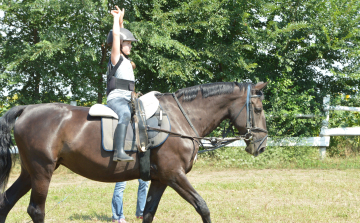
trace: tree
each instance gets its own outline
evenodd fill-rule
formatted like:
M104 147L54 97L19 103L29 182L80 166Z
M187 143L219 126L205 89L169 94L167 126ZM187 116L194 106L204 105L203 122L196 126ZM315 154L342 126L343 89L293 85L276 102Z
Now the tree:
M199 1L193 0L180 1L176 0L139 0L115 2L85 0L80 3L76 1L54 1L32 0L20 2L4 0L0 8L5 11L1 29L6 35L1 36L0 59L1 86L6 88L11 96L17 94L18 98L16 102L21 104L73 100L78 100L83 103L101 102L105 96L105 73L109 49L105 44L107 32L111 29L111 17L108 13L116 4L125 9L125 27L132 31L139 42L135 43L130 57L136 64L136 90L145 93L152 90L171 92L181 88L198 84L221 81L271 81L265 92L266 98L264 102L266 113L276 118L267 120L272 135L313 135L319 133L320 118L312 121L295 119L293 113L308 113L322 114L322 97L327 94L344 93L359 89L359 35L360 3L355 0L310 0L298 1L280 0L230 1L208 0ZM69 90L69 86L72 93L71 99L66 97ZM0 94L4 99L4 90Z
M259 48L256 60L259 64L255 71L259 76L264 76L273 81L266 92L270 95L268 105L273 104L270 109L273 114L283 118L274 120L278 127L274 126L274 132L293 135L303 134L318 134L320 127L313 128L314 124L320 124L321 120L308 122L308 125L303 125L304 120L296 120L290 116L287 119L283 117L285 113L312 113L319 114L322 110L322 99L326 94L347 93L356 89L359 84L359 72L354 72L355 70L359 71L358 55L359 45L359 13L360 5L358 1L333 0L327 1L309 0L311 1L275 1L267 2L260 12L263 19L260 25L264 27L258 34L264 42L259 44ZM336 63L346 66L345 68L338 67ZM310 127L315 131L309 131Z
M166 87L170 90L202 83L220 81L270 81L266 93L265 110L276 119L269 121L272 134L285 135L318 134L321 119L309 120L295 119L293 114L300 113L321 115L323 95L341 92L348 92L356 89L359 84L359 12L360 3L356 1L335 0L321 1L317 0L295 1L280 0L276 1L259 0L255 1L210 1L157 1L133 3L131 28L135 30L142 40L137 47L136 60L145 61L139 69L142 83L151 83L154 88L166 83ZM162 77L165 81L158 83L153 80ZM335 66L342 63L345 67Z
M111 21L107 15L109 6L105 1L101 2L88 0L80 1L45 1L41 0L23 1L11 1L3 0L1 8L5 13L1 21L1 31L7 35L2 37L1 48L1 70L2 86L8 90L10 98L16 94L19 99L14 103L19 104L42 103L47 102L77 100L81 102L96 101L101 103L104 92L104 84L103 75L106 69L108 49L106 43L106 35L111 27ZM66 97L71 90L72 94L71 98Z

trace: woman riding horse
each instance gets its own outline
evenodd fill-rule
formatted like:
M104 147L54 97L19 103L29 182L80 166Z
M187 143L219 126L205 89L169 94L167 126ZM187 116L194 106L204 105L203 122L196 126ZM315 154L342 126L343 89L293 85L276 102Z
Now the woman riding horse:
M128 156L125 152L124 149L127 127L130 122L131 116L131 107L128 105L131 100L131 95L134 90L134 84L135 80L132 63L128 58L132 47L131 42L137 41L131 32L123 27L123 23L124 9L122 10L115 6L117 10L112 10L111 13L113 16L113 29L109 33L107 42L112 45L110 60L108 65L107 100L107 104L119 117L117 126L115 130L113 148L114 152L113 161L125 161L127 162L134 161L133 157Z

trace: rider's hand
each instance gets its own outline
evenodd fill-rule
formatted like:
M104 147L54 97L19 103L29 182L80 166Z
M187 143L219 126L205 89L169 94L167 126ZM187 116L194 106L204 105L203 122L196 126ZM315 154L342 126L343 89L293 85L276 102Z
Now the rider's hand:
M111 10L111 12L110 12L114 17L118 17L119 19L119 23L122 23L123 22L124 12L125 14L124 9L120 10L118 6L115 6L116 10Z
M118 6L115 6L116 10L111 10L111 14L113 15L114 19L113 30L113 34L120 35L120 28L123 28L123 23L124 11L125 13L124 9L120 10Z

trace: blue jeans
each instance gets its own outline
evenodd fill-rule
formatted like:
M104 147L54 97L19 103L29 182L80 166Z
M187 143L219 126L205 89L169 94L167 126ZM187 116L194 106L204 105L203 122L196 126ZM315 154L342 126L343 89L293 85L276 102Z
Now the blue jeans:
M114 98L107 102L108 107L110 107L119 117L118 124L123 124L127 125L130 123L131 117L131 108L128 101L124 98L120 98L120 97L118 98Z
M119 219L125 219L125 217L123 211L123 193L125 189L126 185L126 182L116 182L112 200L112 215L113 213L112 219L118 220ZM142 216L146 202L147 192L149 185L149 181L144 181L140 179L138 180L139 184L137 197L136 216Z

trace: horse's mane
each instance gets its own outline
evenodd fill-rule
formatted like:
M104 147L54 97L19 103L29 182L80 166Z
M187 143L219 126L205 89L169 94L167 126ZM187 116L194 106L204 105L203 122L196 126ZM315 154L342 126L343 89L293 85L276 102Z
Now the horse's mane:
M225 82L224 82L218 82L214 83L211 83L199 85L194 86L182 89L177 90L175 93L179 99L182 95L183 97L183 101L191 101L196 98L197 95L199 91L202 93L202 97L205 98L213 96L232 93L234 91L234 87L237 86L242 90L242 89L247 87L250 83Z

